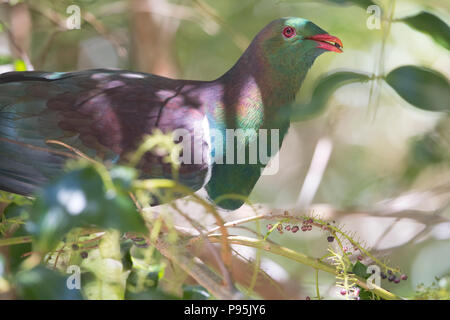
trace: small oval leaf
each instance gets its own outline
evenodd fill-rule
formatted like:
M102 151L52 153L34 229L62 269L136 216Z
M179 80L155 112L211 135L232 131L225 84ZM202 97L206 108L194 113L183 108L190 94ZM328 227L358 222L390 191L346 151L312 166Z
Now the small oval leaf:
M450 111L450 87L449 82L445 76L434 70L428 68L413 66L402 66L390 72L386 78L386 82L405 100L414 106L421 109L431 111L437 111L446 112Z
M415 29L432 37L435 41L448 50L450 50L450 27L443 21L439 18L432 14L428 12L423 11L418 14L414 16L407 17L399 20L407 24L411 27Z

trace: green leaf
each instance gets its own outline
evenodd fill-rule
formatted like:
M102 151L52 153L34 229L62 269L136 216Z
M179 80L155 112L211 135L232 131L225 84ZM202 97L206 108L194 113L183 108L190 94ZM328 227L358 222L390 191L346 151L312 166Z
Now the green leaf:
M367 266L362 263L359 261L357 261L354 265L352 269L352 272L359 277L366 279L369 277L371 276L369 275L371 274L367 273Z
M211 296L207 290L203 287L198 285L183 285L183 300L206 300L210 298Z
M386 77L386 82L405 100L414 106L421 109L431 111L450 111L450 86L449 82L445 76L434 70L428 68L413 66L402 66L390 72Z
M107 190L100 175L94 167L89 166L74 170L64 175L45 188L37 198L32 208L33 213L27 225L28 231L36 236L37 250L47 251L54 247L63 235L73 228L92 224L105 229L110 228L119 230L123 232L131 231L142 232L146 231L144 222L135 207L127 192L123 191L119 188Z
M371 79L367 73L351 71L338 71L325 76L319 79L313 91L312 97L310 102L306 104L294 106L291 115L291 121L296 121L305 120L315 116L325 110L328 101L332 95L336 90L344 85L357 82L365 82Z
M423 11L416 15L404 18L398 20L407 24L411 27L419 31L428 35L433 38L433 40L448 50L450 50L450 27L443 21L439 18L432 14L428 12Z
M16 279L18 296L22 299L29 300L35 300L39 299L46 300L77 300L82 298L80 290L76 289L69 289L67 286L67 280L70 275L65 276L55 271L50 270L42 266L38 266L30 270L18 272Z

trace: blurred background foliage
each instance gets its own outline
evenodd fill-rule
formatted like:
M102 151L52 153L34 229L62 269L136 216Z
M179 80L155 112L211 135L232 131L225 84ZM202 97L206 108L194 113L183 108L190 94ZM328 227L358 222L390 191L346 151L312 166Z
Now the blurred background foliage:
M450 80L450 2L434 0L334 0L324 1L288 0L116 0L28 0L2 0L0 6L0 72L31 69L53 71L66 71L94 68L121 68L179 78L209 80L217 78L232 66L257 32L271 20L284 16L297 16L309 19L344 42L344 54L324 54L311 69L297 97L290 131L279 154L280 170L276 175L262 177L252 194L251 201L275 208L294 208L305 211L310 210L323 217L344 224L372 249L375 255L387 257L410 277L400 284L386 283L386 288L406 297L448 298L450 267ZM22 209L31 205L39 212L59 212L58 221L67 227L52 231L61 236L80 221L67 220L63 209L48 208L58 184L81 184L77 188L97 190L102 182L95 170L78 169L45 190L35 203L24 198L2 193L0 208L6 207L0 226L5 241L12 225L16 224L14 236L24 239L31 233L37 235L45 220L26 229L17 227L29 214ZM284 293L273 298L315 296L314 269L272 255L261 254L261 266L283 289ZM138 229L139 221L127 218L126 213L132 211L133 203L125 196L129 188L124 188L114 202L103 194L88 191L103 209L86 212L84 218L105 228ZM120 254L120 248L99 249L103 246L97 243L97 261L85 267L95 273L95 263L104 263L106 270L117 273L113 283L102 275L86 280L109 289L109 298L124 298L123 286L128 284L116 281L125 270L127 254ZM164 259L157 257L149 274L151 295L127 291L126 298L204 298L210 296L194 283L164 291L156 290L155 283L164 278ZM273 232L273 240L314 257L320 257L326 250L327 242L321 232L281 236ZM56 289L62 284L47 269L36 267L33 274L18 275L16 294L20 297L35 298L35 287L50 276ZM0 279L8 271L17 269L24 253L31 251L28 241L23 244L0 248L0 253L9 258L9 266L4 268L5 259L0 254ZM326 298L337 298L334 276L322 275L319 286ZM68 30L66 22L71 15L66 9L75 3L81 10L80 29ZM250 260L259 257L254 250L237 246L239 254ZM49 250L48 235L55 241L55 235L49 231L36 245ZM381 8L379 27L372 28L376 11L371 5ZM38 297L63 298L65 294L55 290ZM0 281L0 293L9 298L8 282ZM193 209L193 217L206 226L211 225L211 219L198 217ZM126 282L132 281L142 268L132 268ZM250 208L244 207L232 216L246 216ZM138 261L143 252L134 252L134 261ZM101 298L88 289L87 297ZM315 172L315 162L324 169ZM83 186L83 173L89 177ZM100 213L113 210L104 218Z

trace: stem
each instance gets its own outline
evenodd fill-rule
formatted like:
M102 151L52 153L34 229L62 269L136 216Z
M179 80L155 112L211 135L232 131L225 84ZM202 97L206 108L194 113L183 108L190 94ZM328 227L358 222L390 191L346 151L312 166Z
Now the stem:
M28 243L32 242L32 237L28 236L24 236L20 237L16 237L12 238L0 239L0 247L4 246L8 246L12 245Z
M391 0L389 4L389 16L386 20L386 27L383 26L381 43L378 60L378 64L374 65L374 70L375 80L371 84L369 96L368 108L369 112L373 110L374 117L376 113L376 109L379 104L380 95L379 90L382 77L384 73L385 48L387 39L389 36L391 26L393 19L395 8L395 0ZM375 101L372 99L375 94Z
M336 276L339 273L331 266L322 262L318 259L310 257L302 253L297 252L287 248L261 240L240 236L228 236L228 243L242 245L264 250L274 254L282 256L319 270L327 272ZM358 285L365 289L374 293L384 299L389 300L400 300L402 298L380 287L373 285L374 289L369 289L365 279L355 276L354 276ZM218 242L223 235L210 235L212 241Z

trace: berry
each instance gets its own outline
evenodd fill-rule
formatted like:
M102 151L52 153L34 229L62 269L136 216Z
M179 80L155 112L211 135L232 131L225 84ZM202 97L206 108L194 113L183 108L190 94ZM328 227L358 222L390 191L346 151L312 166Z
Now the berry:
M399 278L395 278L394 281L396 284L399 283L400 283L400 279Z
M392 275L392 271L390 270L389 270L386 272L390 275Z
M273 228L273 225L272 224L268 224L267 227L268 231L269 230Z
M404 274L401 275L401 280L407 280L408 278L408 276Z
M386 279L387 277L387 275L385 273L381 272L380 275L382 279Z
M291 228L291 230L294 234L295 233L299 231L299 227L297 226L295 226Z
M393 275L390 275L388 279L391 283L393 281L397 278Z
M344 289L343 288L340 292L340 294L344 296L345 294L346 296L346 290Z
M291 229L290 225L286 225L285 228L285 230L290 231Z
M331 243L332 242L334 241L334 236L328 236L327 239L327 241Z
M312 299L308 296L306 296L305 300L310 300Z
M88 253L85 251L84 251L80 253L80 255L82 259L86 259L88 257Z
M278 223L277 230L281 232L282 230L282 226L283 225L279 224Z
M77 249L78 251L79 247L77 244L73 244L72 247L72 249L76 251Z
M360 261L364 260L362 259L364 258L360 255L356 258Z

